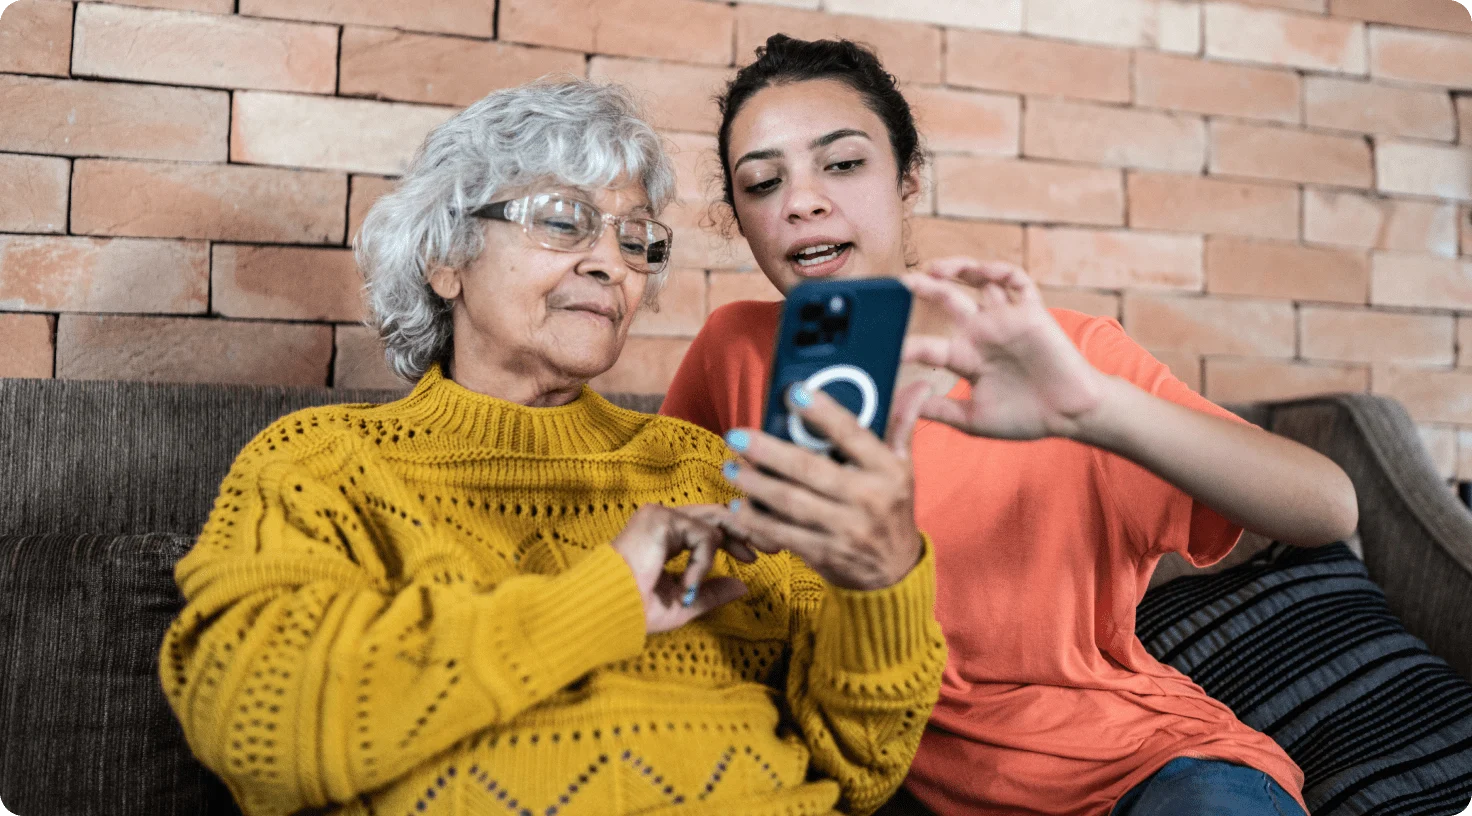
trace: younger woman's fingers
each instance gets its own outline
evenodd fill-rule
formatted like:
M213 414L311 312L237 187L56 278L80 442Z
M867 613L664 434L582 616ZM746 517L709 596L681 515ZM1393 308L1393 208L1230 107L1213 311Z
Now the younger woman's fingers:
M974 380L982 374L980 368L976 365L975 354L966 354L958 353L957 347L951 338L917 335L906 339L902 347L902 360L906 362L916 362L943 368L965 379Z
M940 396L931 396L921 405L919 413L921 417L942 423L969 433L968 427L970 420L969 414L966 408L967 403Z
M932 262L926 271L930 276L955 280L977 288L989 283L1000 284L1009 287L1025 286L1030 279L1022 268L1010 263L998 261L979 261L975 259L961 257L941 259Z
M896 395L892 417L888 430L888 443L892 451L903 460L908 462L911 458L911 444L914 430L924 404L935 391L929 383L917 382L907 386Z
M980 308L975 298L962 289L960 285L951 280L930 278L916 275L908 275L903 279L906 285L916 297L941 307L954 319L963 323L977 312Z

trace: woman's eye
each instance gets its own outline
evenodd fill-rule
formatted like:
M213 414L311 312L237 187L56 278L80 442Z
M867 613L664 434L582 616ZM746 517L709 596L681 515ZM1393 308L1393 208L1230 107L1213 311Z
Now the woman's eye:
M558 234L575 234L578 230L578 225L573 221L569 220L547 219L542 222L544 227L550 232Z
M780 179L775 177L757 183L744 188L746 193L755 195L767 192L774 188Z
M848 160L842 160L828 164L828 169L842 172L856 169L864 164L864 159L852 159Z

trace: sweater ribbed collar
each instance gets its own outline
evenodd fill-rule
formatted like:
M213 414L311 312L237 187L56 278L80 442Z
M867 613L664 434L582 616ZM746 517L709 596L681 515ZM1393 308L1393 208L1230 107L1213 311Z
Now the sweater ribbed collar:
M408 397L384 407L411 425L429 428L444 441L446 435L477 448L487 448L508 453L547 456L580 456L613 451L628 443L648 422L649 416L615 406L585 384L578 398L563 406L540 408L530 407L474 392L446 377L438 364L425 373Z

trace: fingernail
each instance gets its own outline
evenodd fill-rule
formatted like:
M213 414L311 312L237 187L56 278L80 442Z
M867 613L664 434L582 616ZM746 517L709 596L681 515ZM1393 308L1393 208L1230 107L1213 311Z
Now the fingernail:
M726 444L733 450L739 453L745 452L750 444L750 435L747 431L739 429L735 429L728 432L725 437Z
M687 589L682 598L682 606L688 608L694 604L698 594L698 586L692 586Z
M735 462L728 461L723 465L722 472L724 477L729 481L734 481L739 473L739 468Z
M802 383L798 383L793 386L790 392L790 397L793 404L799 408L807 408L813 403L813 396L810 390Z
M741 499L733 499L729 504L729 509L733 512L739 511L743 503Z

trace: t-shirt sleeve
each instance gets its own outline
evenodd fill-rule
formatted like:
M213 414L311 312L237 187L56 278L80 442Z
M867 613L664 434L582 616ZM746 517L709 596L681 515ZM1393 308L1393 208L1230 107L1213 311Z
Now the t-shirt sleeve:
M728 428L722 428L713 387L710 365L719 361L718 353L713 353L719 346L712 324L708 322L699 332L684 356L667 390L659 411L663 415L685 420L717 434L723 434Z
M1098 450L1098 461L1104 472L1103 484L1129 527L1132 539L1140 543L1143 555L1151 556L1174 552L1182 555L1195 566L1202 567L1215 563L1230 553L1243 532L1242 528L1147 469L1123 457ZM1080 348L1093 365L1105 373L1120 376L1153 395L1188 408L1238 422L1246 421L1206 399L1172 374L1168 368L1131 339L1117 321L1105 317L1089 320L1078 339Z

